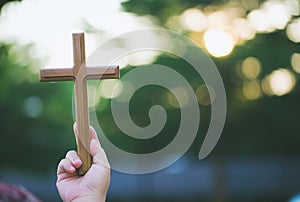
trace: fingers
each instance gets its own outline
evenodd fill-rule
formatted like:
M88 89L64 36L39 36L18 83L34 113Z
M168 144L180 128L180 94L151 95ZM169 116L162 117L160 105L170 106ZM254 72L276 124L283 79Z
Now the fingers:
M58 166L57 174L67 173L71 174L75 173L76 169L80 167L82 164L82 162L75 151L70 151L66 154L66 158L61 160Z
M90 135L91 139L96 139L99 143L99 140L97 134L95 130L92 126L89 127L90 131Z
M109 168L110 168L109 161L108 163L107 157L104 151L97 140L96 139L92 139L90 145L90 151L93 158L93 163L97 165L101 165L106 167Z
M65 159L61 160L58 166L57 175L58 173L58 175L66 172L71 174L75 172L76 170L74 166L72 166L71 161L68 159Z
M90 152L93 158L98 152L99 152L101 148L99 142L97 140L93 139L91 139L90 148Z
M73 130L76 141L76 145L78 146L78 134L76 121L73 125Z
M66 155L66 159L69 159L71 162L73 167L74 166L75 168L79 168L82 164L82 162L77 154L77 152L76 152L72 150L73 151L69 151Z
M102 165L106 167L110 168L109 161L108 163L107 157L100 143L97 135L95 130L91 125L90 128L90 133L91 137L90 148L90 152L93 158L93 160L94 164L98 165Z
M92 126L89 126L90 136L91 139L96 139L99 143L99 140L95 130ZM73 125L73 129L76 140L77 146L78 144L78 137L79 137L77 128L77 124L75 122Z
M93 158L93 160L94 164L99 165L101 165L110 168L109 161L108 163L107 157L103 149L102 148L98 138L97 134L95 130L91 125L89 128L90 132L90 136L91 140L90 145L90 152ZM78 139L77 124L75 123L74 122L73 127L74 133L76 138L76 142L78 143ZM69 155L74 155L73 153ZM72 157L69 158L72 159ZM77 153L76 154L77 156Z

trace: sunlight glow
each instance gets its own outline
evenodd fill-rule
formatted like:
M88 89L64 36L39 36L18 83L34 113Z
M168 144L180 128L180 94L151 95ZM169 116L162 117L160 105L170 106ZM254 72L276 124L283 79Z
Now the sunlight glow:
M72 44L71 33L80 31L84 31L87 27L91 27L96 30L96 34L86 33L86 52L87 58L90 53L104 41L110 37L116 35L142 27L143 22L145 26L145 20L128 13L121 12L120 0L113 0L105 2L94 0L88 0L84 1L76 0L22 0L24 1L7 3L3 8L0 18L0 40L7 42L16 42L22 45L34 43L37 46L33 56L39 58L44 58L48 59L46 66L69 66L72 62Z
M109 79L111 80L105 80L101 81L100 85L99 86L100 94L104 97L110 99L117 97L120 95L123 89L122 81L114 79Z
M206 17L199 9L193 8L185 11L180 17L180 19L179 19L181 24L185 29L196 32L199 32L204 30L206 26Z
M179 86L178 87L174 87L171 93L171 91L167 93L167 101L172 107L177 108L181 108L187 105L189 100L188 99L188 95L186 91L183 87ZM178 97L178 98L175 96L176 94ZM172 93L173 92L174 92L174 94ZM180 105L181 102L181 107Z
M204 106L207 106L212 104L215 99L216 95L216 93L214 89L211 86L207 85L200 85L196 90L196 96L199 103L200 104ZM211 99L212 96L212 101Z
M130 95L133 95L134 93L134 87L130 82L126 81L122 81L120 80L121 84L120 82L119 85L122 85L122 91L115 99L119 101L120 102L128 102L129 99L130 101Z
M292 68L293 68L295 72L300 73L300 53L294 53L291 58L291 60Z
M248 40L252 39L255 35L255 31L248 20L242 18L238 18L234 20L233 21L232 25L233 33L236 34L240 39L244 40Z
M246 78L251 80L257 78L259 75L261 71L261 64L259 60L257 58L253 57L247 57L242 63L241 69L243 74Z
M268 76L267 76L263 82L263 89L266 94L271 95L282 96L292 91L295 86L296 82L295 76L288 70L286 69L280 69L273 72Z
M286 25L289 21L291 17L291 14L289 9L287 6L287 5L280 1L276 1L275 0L271 1L268 1L265 3L263 8L267 16L267 18L272 26L277 29L284 29Z
M298 16L300 13L300 7L299 0L290 0L288 1L281 1L286 7L289 13L294 16Z
M207 30L204 35L204 41L206 48L210 54L216 57L220 57L225 56L230 54L233 49L234 45L234 43L232 37L226 32L222 30L214 29L209 29L211 30Z
M182 28L190 32L189 35L192 39L202 46L204 45L210 54L216 57L221 57L230 54L234 46L243 44L245 41L253 39L257 33L269 33L287 28L287 34L290 40L297 43L300 42L300 18L297 17L300 15L300 5L298 0L267 0L262 2L258 0L239 0L237 1L230 1L221 5L216 6L212 6L202 9L198 7L186 10L179 18L182 25L183 26L177 29L182 32Z
M300 18L299 18L295 20L290 24L289 24L286 31L288 38L292 41L296 43L299 43L300 41Z
M275 30L275 28L271 26L270 22L269 22L267 14L264 11L260 10L256 9L258 10L254 10L249 13L248 18L249 21L257 32L271 32Z
M244 97L248 100L254 100L260 97L262 93L261 90L259 82L256 80L252 80L254 81L245 82L243 85L243 93Z
M137 66L141 65L150 64L154 62L157 58L160 53L161 52L149 50L142 50L144 51L135 52L129 55L130 58L129 63L129 64L133 66Z
M229 16L226 12L221 10L208 15L207 17L208 27L210 29L226 29L229 24L230 20Z
M265 2L264 2L260 8L255 10L251 11L248 16L248 19L253 26L257 31L258 32L271 32L276 30L277 29L282 30L280 29L284 29L290 20L292 16L296 16L299 15L299 2L296 0L283 1L281 0L269 0Z

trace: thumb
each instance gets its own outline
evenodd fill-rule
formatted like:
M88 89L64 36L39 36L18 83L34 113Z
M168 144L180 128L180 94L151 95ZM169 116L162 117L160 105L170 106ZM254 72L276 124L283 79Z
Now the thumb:
M76 121L73 125L74 136L75 136L77 147L78 145L78 134L77 125Z
M110 166L105 152L102 147L101 147L99 142L95 139L91 139L90 147L90 151L93 158L93 163L97 165L101 165L106 167L109 168L110 168Z

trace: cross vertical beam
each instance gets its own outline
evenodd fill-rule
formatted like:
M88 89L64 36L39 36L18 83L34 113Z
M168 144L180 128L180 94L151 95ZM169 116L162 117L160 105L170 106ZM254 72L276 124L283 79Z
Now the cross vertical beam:
M74 77L75 101L76 117L78 140L77 144L78 148L77 151L83 163L79 170L79 174L83 174L87 172L90 167L92 163L92 159L90 153L90 144L89 123L88 98L87 89L86 70L85 65L86 67L85 56L85 51L84 34L73 34L73 58L74 62L73 73Z

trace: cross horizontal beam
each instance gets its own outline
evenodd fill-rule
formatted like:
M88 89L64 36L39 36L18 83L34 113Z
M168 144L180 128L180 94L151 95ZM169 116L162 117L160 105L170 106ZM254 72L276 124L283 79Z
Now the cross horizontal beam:
M74 75L74 73L73 68L49 68L45 69L41 69L40 72L40 80L41 82L62 81L70 81L75 79L76 75ZM112 65L114 66L110 66L90 67L86 67L86 79L90 80L105 79L114 79L119 78L119 66L117 65Z

